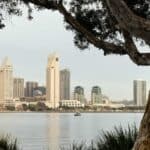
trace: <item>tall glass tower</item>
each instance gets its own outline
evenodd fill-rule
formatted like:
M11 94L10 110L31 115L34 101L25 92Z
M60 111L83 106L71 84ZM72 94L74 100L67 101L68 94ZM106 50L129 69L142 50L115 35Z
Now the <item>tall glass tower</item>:
M95 86L92 88L91 95L91 100L92 104L97 104L102 103L102 97L101 88L99 86Z
M133 83L133 89L134 103L136 106L145 106L146 104L146 81L142 80L134 80Z
M83 87L79 86L76 86L74 90L74 99L80 101L83 105L85 102L84 90Z
M70 71L68 69L64 69L60 71L60 100L69 100L70 98Z

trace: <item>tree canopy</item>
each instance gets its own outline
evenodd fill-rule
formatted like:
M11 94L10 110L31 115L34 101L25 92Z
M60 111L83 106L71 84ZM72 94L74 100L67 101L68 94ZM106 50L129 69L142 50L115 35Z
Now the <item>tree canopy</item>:
M145 53L140 51L136 45L136 41L139 41L144 44L149 46L148 47L150 51L150 0L0 0L0 28L3 28L5 26L3 22L5 18L5 15L22 15L21 5L24 4L28 7L28 15L29 19L32 19L32 11L37 10L48 9L53 11L57 11L62 14L66 23L65 28L74 32L74 41L75 45L81 49L86 49L92 44L97 48L104 51L104 55L115 54L124 55L128 55L133 62L138 65L150 65L150 53Z

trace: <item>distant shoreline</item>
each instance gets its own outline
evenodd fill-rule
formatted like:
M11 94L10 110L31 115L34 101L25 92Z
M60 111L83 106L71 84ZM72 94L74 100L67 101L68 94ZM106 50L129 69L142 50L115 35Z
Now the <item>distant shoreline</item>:
M77 111L0 111L0 113L74 113ZM144 110L140 110L142 111L80 111L80 113L144 113Z

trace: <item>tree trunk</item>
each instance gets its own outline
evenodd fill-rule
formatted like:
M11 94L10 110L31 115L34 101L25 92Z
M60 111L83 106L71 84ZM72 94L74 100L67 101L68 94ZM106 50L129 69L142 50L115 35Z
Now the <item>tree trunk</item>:
M149 93L148 102L146 108L143 118L141 122L140 128L139 130L139 134L136 141L134 146L133 149L134 150L150 150L150 91Z

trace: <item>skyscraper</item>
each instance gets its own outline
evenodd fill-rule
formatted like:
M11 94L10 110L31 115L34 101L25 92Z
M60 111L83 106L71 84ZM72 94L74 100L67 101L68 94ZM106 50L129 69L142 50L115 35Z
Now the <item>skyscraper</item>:
M49 107L54 108L55 108L59 107L60 93L60 85L59 64L59 59L57 54L55 53L50 55L49 54L48 61L46 71L46 99L49 106Z
M92 104L97 104L102 103L102 97L101 88L97 86L95 86L92 88L91 95L91 100Z
M74 99L80 101L83 105L85 102L84 91L83 87L79 86L76 86L74 90Z
M133 92L134 100L134 102L136 106L145 106L146 104L146 81L142 80L134 80L133 83L133 90L134 94Z
M26 89L25 87L26 91L25 90L26 95L24 96L29 97L33 97L33 93L34 89L38 87L38 82L31 81L27 81L26 84Z
M34 88L34 91L40 91L42 95L46 95L46 87L44 86L39 86L36 88Z
M16 98L24 97L24 79L22 78L14 78L13 81L13 97Z
M70 98L70 71L67 69L63 69L65 70L61 70L60 73L60 100L69 100Z
M4 105L11 105L13 102L13 68L12 64L8 58L9 57L6 57L3 62L0 68L0 103Z

